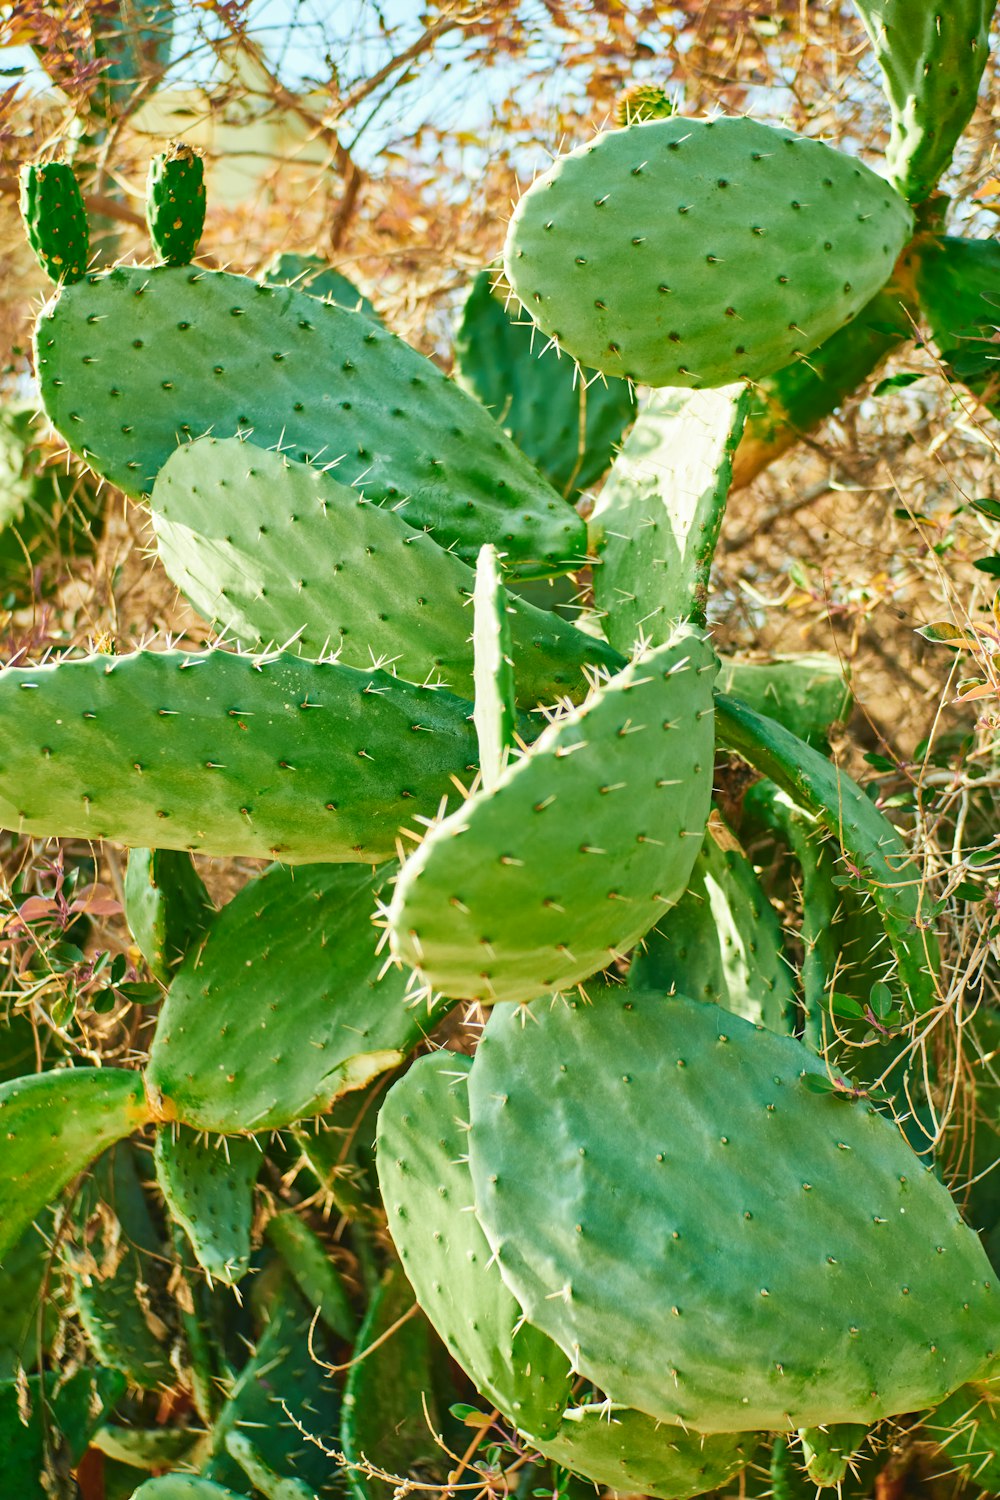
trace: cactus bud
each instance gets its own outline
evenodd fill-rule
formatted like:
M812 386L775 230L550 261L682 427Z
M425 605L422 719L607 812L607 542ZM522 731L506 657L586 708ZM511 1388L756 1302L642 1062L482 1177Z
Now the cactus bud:
M89 252L89 234L85 206L71 166L65 162L58 161L42 164L28 164L22 167L20 177L21 190L20 207L29 243L41 266L54 282L76 282L85 274Z
M189 145L172 142L166 152L151 159L147 183L147 222L154 249L162 263L175 266L188 264L194 256L204 224L206 199L202 156Z
M674 107L663 89L657 84L646 83L636 85L626 90L616 102L614 117L615 126L620 129L649 120L666 118L674 114Z

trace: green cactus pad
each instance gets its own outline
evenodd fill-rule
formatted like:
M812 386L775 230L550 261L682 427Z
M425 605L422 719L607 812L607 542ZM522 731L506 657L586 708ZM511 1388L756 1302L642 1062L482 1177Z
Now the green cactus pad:
M344 1393L340 1435L349 1487L356 1500L391 1500L398 1486L365 1473L366 1462L398 1478L446 1479L449 1462L433 1436L441 1431L434 1365L435 1344L428 1320L414 1306L414 1293L404 1273L393 1265L374 1295L358 1337Z
M246 1500L245 1494L237 1492L204 1478L180 1473L172 1473L147 1480L134 1493L132 1500Z
M993 413L1000 409L997 352L994 340L997 321L997 303L1000 298L1000 247L994 239L974 241L950 236L920 238L914 245L915 275L922 323L927 327L949 377L962 382L986 403Z
M835 657L822 653L805 653L798 655L776 656L762 663L722 657L716 688L720 692L732 695L757 713L773 719L811 746L824 751L828 748L827 732L834 723L847 723L853 704L853 696L842 665Z
M166 983L186 952L207 932L216 909L187 851L155 849L133 849L129 855L124 883L126 918L132 937L155 977Z
M63 1236L62 1253L74 1307L87 1342L100 1365L122 1371L131 1385L143 1390L168 1389L176 1382L176 1372L170 1360L170 1328L157 1310L170 1311L162 1269L162 1230L153 1221L132 1143L122 1142L103 1154L70 1207L72 1234Z
M85 205L71 165L65 161L22 166L20 177L20 207L29 243L39 263L51 280L65 285L78 281L85 275L89 253L89 233Z
M994 1494L1000 1492L1000 1397L995 1382L985 1381L962 1386L950 1395L934 1413L922 1420L924 1433L939 1444L950 1465L979 1492Z
M826 1071L808 1049L709 1004L615 989L594 997L593 1004L535 1002L526 1017L504 1006L491 1016L470 1076L470 1161L477 1213L504 1277L529 1319L559 1343L612 1400L704 1432L865 1422L930 1404L984 1368L1000 1345L1000 1311L990 1264L945 1189L910 1151L894 1125L871 1108L813 1093L803 1079Z
M379 935L371 920L384 876L355 865L275 868L248 884L219 914L206 944L179 969L162 1008L150 1054L147 1085L159 1095L164 1114L200 1129L227 1134L275 1129L327 1109L335 1099L399 1064L434 1023L425 1012L404 1006L405 977L393 969L379 979L384 960L375 953Z
M594 594L609 640L620 650L630 654L639 638L658 644L667 638L675 622L687 618L704 625L711 567L731 481L733 456L742 432L750 397L741 385L713 391L652 391L600 493L590 524L591 543L599 564L594 570Z
M257 1474L298 1484L315 1500L325 1500L343 1492L339 1466L322 1449L335 1449L340 1417L340 1393L324 1366L330 1352L320 1330L311 1331L312 1311L289 1284L283 1283L268 1297L270 1320L252 1355L240 1373L214 1429L216 1457L206 1465L207 1477L214 1478L222 1468L230 1474L232 1458L239 1464L244 1450ZM256 1486L260 1478L249 1476Z
M298 1214L289 1210L277 1213L268 1221L265 1232L267 1239L283 1260L287 1269L308 1302L317 1309L320 1317L330 1330L340 1338L351 1341L355 1338L357 1320L338 1270L320 1240Z
M886 281L912 229L911 211L891 186L858 162L822 143L745 118L694 119L675 116L604 134L560 159L522 197L509 226L504 261L507 279L539 328L585 365L654 386L718 387L740 379L759 380L806 355L861 309Z
M474 722L476 727L483 790L490 793L499 781L515 744L516 722L516 683L512 653L509 597L503 585L495 549L484 545L477 562L474 602Z
M618 1493L657 1496L670 1500L683 1500L722 1488L748 1463L755 1441L740 1434L703 1435L660 1423L643 1413L607 1403L569 1408L555 1436L538 1444L540 1452L557 1463Z
M665 644L627 666L578 708L548 727L523 758L509 766L492 793L478 793L432 830L402 870L388 914L394 954L416 969L434 990L456 997L519 1001L582 982L629 949L684 892L705 831L713 776L712 682L718 664L707 640L683 627Z
M293 459L337 464L338 479L362 486L368 499L400 507L411 526L433 528L436 540L472 562L482 542L494 541L525 576L564 572L585 556L584 526L569 505L543 480L486 413L428 360L367 318L290 288L272 288L229 273L181 268L119 267L65 289L43 312L36 329L36 367L47 412L72 449L100 473L134 497L147 491L177 444L211 430L219 438L246 432L260 448L280 445Z
M0 1141L3 1147L0 1175L0 1258L13 1246L44 1207L107 1146L123 1138L150 1119L140 1074L113 1068L47 1071L0 1085Z
M799 1436L808 1477L818 1488L832 1487L839 1489L848 1473L852 1459L864 1443L868 1430L865 1424L845 1424L800 1429Z
M151 158L147 179L146 218L153 247L160 261L169 266L186 266L194 257L205 222L206 198L203 157L188 144L172 142L167 151Z
M432 814L453 787L451 776L468 777L477 760L471 705L446 693L411 686L376 670L364 672L331 663L317 664L289 656L253 657L212 650L205 653L143 652L117 657L103 655L36 668L8 668L0 673L0 825L27 835L114 839L132 846L196 849L208 854L282 858L287 863L386 860L395 852L397 830L416 813Z
M954 148L975 110L978 88L989 53L989 25L997 0L949 0L949 4L935 4L925 0L854 0L872 42L883 76L883 86L891 108L892 132L887 155L889 175L910 203L925 201L952 160Z
M3 1455L3 1486L11 1500L52 1500L53 1487L43 1481L43 1474L65 1473L79 1463L105 1414L122 1396L126 1384L118 1372L81 1367L64 1380L58 1371L44 1375L44 1397L41 1377L32 1374L22 1383L13 1381L0 1383L0 1451Z
M819 818L842 846L846 867L871 894L879 910L897 961L899 981L914 1011L923 1012L936 1002L937 937L922 914L923 896L921 876L897 830L848 775L777 722L759 714L726 694L716 695L718 741L774 780L791 798Z
M512 316L505 308L501 290L493 291L496 273L484 270L473 280L455 339L455 379L488 409L520 448L560 494L572 500L604 476L623 433L635 416L635 398L629 382L578 370L573 362L546 348L528 318Z
M334 654L339 663L365 670L381 662L396 676L414 682L442 683L471 700L473 688L471 597L476 579L472 569L424 532L413 528L395 511L371 503L324 469L292 462L288 456L233 439L204 438L176 449L158 476L151 499L158 549L168 574L204 617L251 649L289 643L296 653L315 659ZM615 655L605 643L588 636L557 615L514 598L509 616L523 704L529 708L569 692L580 697L585 689L583 664L609 665Z
M176 1427L127 1427L114 1424L101 1427L93 1436L91 1442L93 1447L115 1462L138 1469L159 1470L186 1464L192 1466L197 1460L197 1453L207 1434L199 1428Z
M486 1399L519 1427L541 1441L555 1434L573 1389L565 1355L544 1335L524 1320L522 1310L503 1282L472 1206L472 1187L467 1160L468 1058L440 1050L422 1058L392 1087L378 1116L377 1170L391 1234L418 1301L449 1351Z
M632 957L628 979L631 988L664 993L675 992L714 1002L753 1023L759 1022L776 1032L789 1033L797 1009L793 973L785 957L781 925L745 854L721 820L711 819L685 894L650 933Z
M51 1291L43 1285L51 1257L49 1246L39 1229L32 1224L14 1245L4 1253L0 1279L0 1382L13 1379L19 1367L30 1369L37 1366L40 1353L47 1345L57 1322ZM39 1311L45 1297L45 1301L40 1328Z
M343 308L363 314L376 323L382 324L382 319L371 302L346 275L331 266L319 255L283 251L272 259L261 274L261 279L275 286L292 286L319 299L332 301Z
M42 433L47 424L33 402L19 402L6 397L0 406L0 569L6 597L12 593L19 604L32 595L34 569L56 557L72 559L88 556L102 532L104 507L91 481L56 460Z
M157 1133L155 1152L157 1178L172 1217L185 1229L200 1265L213 1278L233 1285L249 1270L254 1187L263 1159L262 1150L254 1138L212 1140L182 1125L166 1126Z

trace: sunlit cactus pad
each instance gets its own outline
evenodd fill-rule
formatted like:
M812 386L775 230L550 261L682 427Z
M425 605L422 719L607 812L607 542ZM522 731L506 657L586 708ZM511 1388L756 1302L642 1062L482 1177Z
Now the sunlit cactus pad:
M911 212L897 192L868 168L822 143L745 118L698 119L675 116L606 133L558 160L522 197L509 227L503 264L517 296L540 328L583 364L646 384L703 387L768 376L819 344L856 313L884 285L911 230Z
M263 448L279 445L293 457L337 464L336 477L347 484L362 484L368 498L402 505L410 525L434 527L437 539L473 561L480 544L493 540L528 573L560 572L585 553L584 525L475 400L466 395L429 360L368 318L289 287L274 288L233 274L185 267L120 266L67 287L47 306L36 328L36 365L46 411L73 450L129 495L145 493L178 443L210 431L219 438L242 432Z

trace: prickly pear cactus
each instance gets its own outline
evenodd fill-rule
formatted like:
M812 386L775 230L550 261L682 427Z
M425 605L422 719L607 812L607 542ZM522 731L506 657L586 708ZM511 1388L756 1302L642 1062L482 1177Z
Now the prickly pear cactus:
M29 242L41 266L54 282L67 284L79 281L86 273L89 251L89 232L85 207L72 167L68 162L56 162L26 165L21 172L21 211Z
M204 225L206 206L203 159L199 152L188 144L172 142L166 152L152 158L148 172L146 209L147 223L153 247L160 261L168 266L184 266L193 260Z
M531 318L568 353L593 368L654 386L707 387L767 377L817 346L857 313L885 283L912 229L912 215L897 191L867 168L823 144L746 118L695 119L675 116L608 133L562 157L522 197L509 226L503 262L508 280Z

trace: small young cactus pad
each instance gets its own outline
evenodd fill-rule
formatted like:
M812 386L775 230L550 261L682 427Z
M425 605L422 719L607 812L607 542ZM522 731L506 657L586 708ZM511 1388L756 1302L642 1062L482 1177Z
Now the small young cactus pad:
M53 281L67 284L80 280L86 272L89 250L89 233L85 206L72 168L67 162L25 165L21 170L21 211L29 243L43 269Z
M173 142L166 152L151 158L147 180L146 218L153 247L161 262L171 266L183 266L192 262L204 226L206 203L202 155L188 144Z
M907 1147L896 1126L864 1101L853 1104L811 1091L805 1080L826 1070L808 1049L709 1004L609 988L586 1004L535 1001L526 1017L500 1006L490 1018L470 1075L470 1155L476 1210L506 1281L531 1322L549 1334L612 1399L704 1432L862 1422L928 1405L985 1368L1000 1346L1000 1305L989 1261L946 1190Z
M158 1130L155 1148L157 1178L173 1219L185 1229L200 1265L213 1278L231 1284L238 1282L249 1268L254 1185L263 1159L262 1149L253 1138L213 1139L175 1123Z
M675 116L604 134L559 160L522 197L509 227L504 262L507 279L539 328L585 365L648 384L703 387L764 378L813 349L850 318L883 286L912 229L912 215L899 193L861 163L819 142L745 118L694 119Z
M521 759L509 765L492 792L479 792L431 831L403 869L388 913L394 954L416 969L436 991L455 997L519 1001L578 984L626 952L683 894L704 834L713 776L713 681L718 663L706 638L684 626L664 645L634 660L576 709L549 726Z

